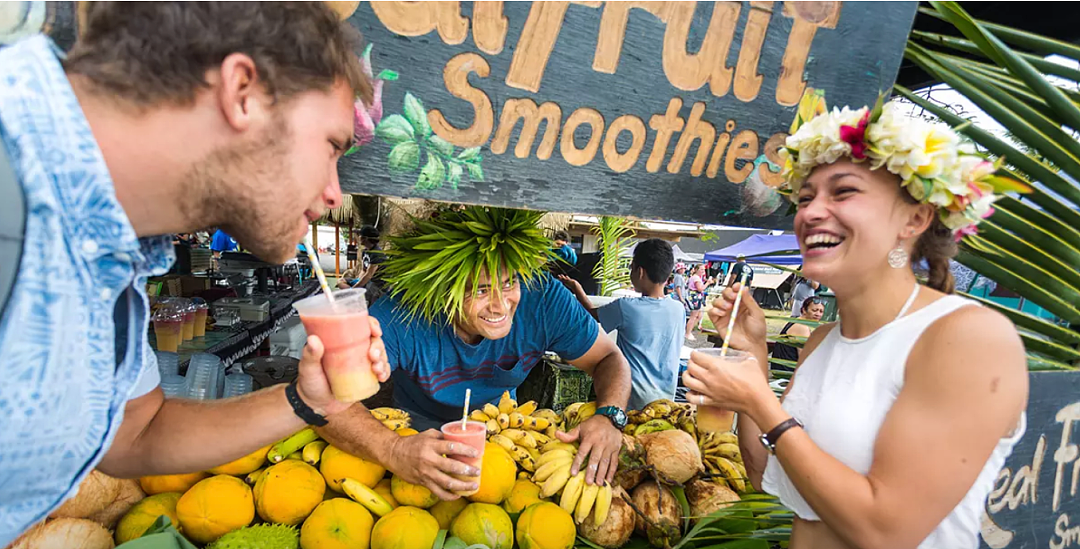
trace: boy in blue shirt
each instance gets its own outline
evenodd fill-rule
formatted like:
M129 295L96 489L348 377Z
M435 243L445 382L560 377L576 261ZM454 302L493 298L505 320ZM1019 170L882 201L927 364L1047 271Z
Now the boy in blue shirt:
M566 277L561 278L584 307L598 319L606 332L618 329L617 344L630 365L632 385L629 409L640 409L656 399L674 399L679 371L679 356L682 344L682 331L686 321L684 308L679 302L665 297L663 288L674 266L673 250L669 243L660 239L649 239L636 245L631 266L631 280L634 290L641 293L643 297L619 299L599 308L594 308L579 283Z

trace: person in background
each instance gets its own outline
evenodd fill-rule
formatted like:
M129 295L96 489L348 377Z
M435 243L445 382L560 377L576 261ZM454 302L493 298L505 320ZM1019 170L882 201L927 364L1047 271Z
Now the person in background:
M802 301L800 305L800 314L797 318L804 320L820 321L825 311L825 304L819 299L812 296ZM799 358L799 347L778 343L773 350L772 357L774 358L797 362ZM812 331L809 325L794 322L789 322L781 329L780 334L808 338ZM787 371L795 371L792 367L778 365L774 368Z
M570 237L567 231L563 230L555 231L553 239L553 252L571 266L575 266L578 260L576 252L570 244Z
M220 259L222 252L230 252L237 251L239 248L237 241L227 233L219 228L214 234L212 240L210 248L212 251L215 259Z
M815 296L815 292L822 286L817 282L800 276L794 287L792 294L792 302L791 317L798 317L803 310L803 302L807 299L811 298Z
M618 329L617 344L630 365L632 388L628 409L640 409L656 399L674 399L678 381L681 341L678 337L684 328L686 318L683 306L664 296L664 282L668 279L674 264L674 255L670 243L660 239L650 239L636 244L630 268L630 278L634 290L643 295L635 298L625 297L595 309L579 282L564 276L559 278L590 313L597 318L606 333Z
M746 277L745 285L752 288L752 283L754 276L754 271L752 267L746 263L745 255L739 253L736 258L736 263L731 268L726 286L729 287L736 283L741 281L744 273Z
M0 50L0 145L12 161L12 190L26 202L25 252L0 319L0 548L76 494L80 483L93 469L118 478L201 472L244 456L325 418L331 426L350 405L334 399L322 364L323 342L309 336L295 384L277 385L234 399L203 401L163 398L155 355L148 342L148 277L165 274L175 261L171 235L219 225L265 262L278 263L291 259L311 220L342 203L336 165L354 139L355 108L374 102L372 85L361 65L355 31L322 2L92 2L80 8L81 34L67 56L45 35L29 36ZM465 445L403 439L377 458L391 470L402 470L391 452L419 446L434 461L448 453L472 455ZM378 323L373 321L370 359L377 377L389 376ZM69 282L55 289L41 273L66 272ZM474 474L462 463L454 473Z
M378 290L372 282L378 269L378 264L383 260L383 254L378 250L380 234L378 230L370 226L364 226L360 231L359 248L360 246L359 260L351 267L344 272L338 282L337 287L341 289L352 288L365 288L369 293L369 303L379 296L373 293Z
M692 332L699 324L702 319L707 290L711 283L705 280L706 272L706 266L703 264L698 266L694 269L693 274L687 284L688 296L686 301L689 314L685 327L685 339L692 341L696 339Z
M687 302L687 292L685 272L687 267L681 263L677 263L672 278L672 297L677 301L684 306L684 312L689 316L689 306Z

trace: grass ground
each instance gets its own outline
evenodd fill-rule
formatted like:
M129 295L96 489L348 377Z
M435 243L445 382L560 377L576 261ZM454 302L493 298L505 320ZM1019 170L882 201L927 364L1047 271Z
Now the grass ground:
M769 318L767 321L767 326L768 334L773 335L779 334L780 331L786 323L783 319L777 319ZM706 315L701 326L706 330L713 331L715 329L709 318ZM766 310L766 314L777 315L786 314L786 311L774 310Z

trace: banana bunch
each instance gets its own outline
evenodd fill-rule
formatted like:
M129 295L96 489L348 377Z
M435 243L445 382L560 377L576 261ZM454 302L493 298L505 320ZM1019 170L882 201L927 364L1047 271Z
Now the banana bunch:
M541 486L541 497L552 498L561 492L559 504L562 508L574 517L577 523L581 524L591 516L596 525L604 524L609 513L613 496L613 487L609 485L603 486L586 484L584 470L571 477L570 470L578 449L575 445L554 441L542 447L543 452L536 464L537 468L532 478L534 483Z
M595 415L597 408L597 403L594 401L585 403L574 403L567 407L563 412L563 426L566 431L572 430L586 420Z
M526 431L519 429L507 429L489 437L489 441L497 444L507 450L521 469L530 473L536 471L537 463L541 456L538 448L550 441L543 433Z
M481 409L473 410L469 415L470 420L484 423L487 427L489 437L499 434L508 429L527 431L537 434L543 435L545 441L554 437L554 432L558 429L560 417L554 411L547 409L537 409L538 404L533 400L519 405L506 390L501 397L498 405L487 403Z
M735 492L742 493L746 490L747 474L742 458L737 435L730 433L703 433L699 440L699 447L701 451L703 464L717 482L723 479Z
M409 428L411 424L411 417L406 411L398 409L386 407L381 407L370 410L372 416L382 423L389 429L395 431L402 429Z
M627 412L628 424L624 430L625 434L636 436L676 428L686 431L697 440L701 440L697 429L694 408L688 404L679 404L667 399L660 399L650 403L641 410L632 410Z

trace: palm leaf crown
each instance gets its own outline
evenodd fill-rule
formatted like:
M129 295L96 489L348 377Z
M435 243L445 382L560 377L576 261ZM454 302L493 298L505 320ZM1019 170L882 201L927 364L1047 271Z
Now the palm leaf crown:
M457 210L444 208L427 219L414 219L414 228L404 234L390 237L391 248L386 253L388 257L383 267L390 292L404 307L409 319L419 317L429 322L439 319L448 323L464 313L463 306L466 290L476 291L481 272L486 269L493 281L501 280L503 273L508 272L526 284L536 280L551 257L550 242L538 226L544 212L473 206ZM493 285L497 293L501 288L497 283Z

